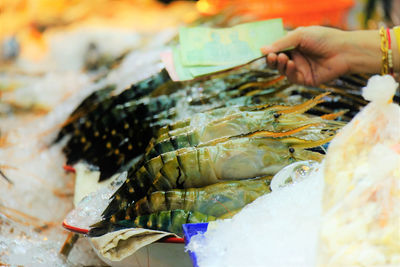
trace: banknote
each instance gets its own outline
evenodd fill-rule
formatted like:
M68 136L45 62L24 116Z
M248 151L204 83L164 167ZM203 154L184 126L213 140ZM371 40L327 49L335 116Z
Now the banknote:
M202 66L184 66L181 61L181 51L177 48L172 49L172 56L173 64L174 68L171 68L170 64L165 62L164 64L167 66L167 70L170 74L170 76L174 81L179 80L179 81L190 80L197 77L217 72L229 69L240 65L240 63L236 64L221 65L207 66L206 65Z
M173 81L179 81L180 79L180 78L177 73L174 64L173 55L172 51L165 51L161 53L161 60L163 63L169 75Z
M181 50L180 51L179 47L174 47L172 50L173 58L175 69L176 72L180 80L190 80L194 78L195 76L192 75L188 67L187 67L182 64L181 57L182 59Z
M181 28L179 35L180 42L178 46L173 47L172 50L162 55L162 59L170 75L173 80L190 80L197 77L229 69L249 62L262 56L260 48L265 45L269 45L286 34L281 19L268 20L242 24L229 28L218 29L203 27Z
M242 24L229 28L225 28L219 29L204 27L181 28L179 34L180 49L181 61L184 66L200 66L204 65L208 66L219 65L231 65L250 61L261 56L260 48L265 45L269 45L286 34L281 19L273 19L271 20L260 21Z
M225 70L230 69L239 65L241 65L240 63L237 63L233 64L222 65L214 66L216 65L208 66L194 66L188 67L189 70L191 74L195 77L206 75L212 73L219 72Z

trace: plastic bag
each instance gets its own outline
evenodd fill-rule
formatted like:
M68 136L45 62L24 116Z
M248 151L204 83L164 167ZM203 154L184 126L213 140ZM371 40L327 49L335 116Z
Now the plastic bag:
M400 106L391 102L398 85L391 76L373 76L363 91L363 97L371 102L347 125L340 132L331 143L325 160L325 184L323 204L323 218L319 256L319 266L382 266L387 265L400 266Z

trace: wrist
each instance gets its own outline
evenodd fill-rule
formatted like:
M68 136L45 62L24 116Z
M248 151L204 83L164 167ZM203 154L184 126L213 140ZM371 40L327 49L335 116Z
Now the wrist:
M381 44L379 32L377 31L352 31L348 32L344 32L343 53L350 73L381 73L381 61L382 57L381 53L380 44Z

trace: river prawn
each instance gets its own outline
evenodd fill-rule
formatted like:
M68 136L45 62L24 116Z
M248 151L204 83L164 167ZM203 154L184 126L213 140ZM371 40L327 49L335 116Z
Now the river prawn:
M179 209L199 212L217 217L221 216L231 210L235 210L244 206L264 194L270 192L270 187L271 175L266 177L242 180L221 182L200 188L175 189L167 191L157 191L139 200L126 210L124 219L134 218L139 215L152 213L165 210L170 210Z
M223 216L228 217L237 212L246 205L252 202L257 198L262 195L270 192L270 188L271 176L261 177L260 178L232 181L221 182L200 188L175 189L167 191L157 191L139 200L125 210L121 210L108 219L96 224L96 230L98 233L102 227L104 232L111 231L112 225L120 221L134 221L136 217L151 214L156 214L161 211L180 210L195 212L199 212L206 215L214 217L219 217Z
M191 118L175 122L162 128L158 132L158 136L155 142L160 142L168 138L168 137L178 135L189 131L198 126L206 126L206 124L216 120L227 120L231 118L230 116L241 112L250 111L259 111L268 112L266 116L275 114L273 113L279 113L279 110L286 110L285 114L294 114L303 113L318 104L323 102L322 98L330 93L324 93L326 94L321 94L313 99L297 105L286 105L278 104L275 102L259 105L231 106L213 109L200 114L196 114Z
M233 136L259 130L265 130L277 132L287 131L293 129L306 125L314 124L314 139L318 137L318 133L329 130L334 133L343 126L343 123L335 121L327 120L327 118L333 119L342 114L320 117L311 117L302 113L318 104L323 97L328 94L322 94L314 99L295 106L268 105L249 107L235 107L218 109L211 112L202 113L194 116L191 120L189 125L171 130L152 140L147 148L145 153L146 159L150 159L164 153L186 147L195 146L219 138L229 136ZM302 132L302 137L305 137L304 132Z
M193 104L192 100L183 105L186 114L201 114L212 110L219 109L242 106L243 107L256 105L262 103L267 103L274 104L278 103L293 104L297 104L299 101L294 102L289 98L276 97L275 94L282 90L283 90L290 86L289 84L282 87L277 87L261 89L255 89L247 94L236 96L230 92L219 92L214 97L210 98L210 102L199 104ZM176 121L176 118L182 117L182 102L184 104L183 97L176 106L171 107L171 108L160 112L149 119L151 127L161 128L158 134L170 128L178 128L186 126L185 124L185 120Z
M227 115L231 109L237 111L245 109L246 106L251 106L263 103L270 103L270 105L276 105L276 103L288 103L287 97L273 97L273 95L291 86L286 79L284 84L278 86L270 83L271 81L267 83L261 82L255 83L259 85L273 85L273 87L265 87L261 88L255 87L256 91L251 91L247 94L243 95L238 94L237 92L242 92L240 88L233 91L223 92L216 92L214 96L218 98L222 101L217 103L217 105L201 112L203 114L210 117ZM157 137L172 130L176 130L179 128L183 128L190 125L192 119L189 116L189 118L172 122L167 124L159 129L157 133ZM195 105L195 101L203 103L205 102L195 98L188 103ZM279 78L273 77L275 81L280 82L283 76L276 76ZM170 111L163 111L169 114L174 113ZM194 113L195 117L199 113ZM248 85L246 83L242 86ZM253 87L254 83L252 83Z
M278 102L287 103L288 98L279 98L274 95L292 85L282 76L276 74L271 77L266 78L262 77L258 77L257 82L246 83L239 87L234 86L232 87L237 89L227 88L223 90L212 90L193 87L201 93L189 94L183 90L176 93L181 95L177 105L159 112L149 119L151 127L161 128L172 123L174 123L177 117L182 117L182 103L184 103L185 117L189 114L198 114L206 111L225 107L236 106L245 106L266 103L276 104ZM244 90L240 89L249 84L252 84ZM171 97L174 95L170 95L167 97Z
M128 173L128 178L112 197L112 201L103 213L105 219L119 210L124 209L133 202L155 191L205 186L226 180L237 180L269 175L273 175L286 165L299 160L311 160L322 161L322 154L304 149L320 146L333 138L329 137L316 141L305 140L289 136L294 132L285 133L288 137L272 137L278 135L285 136L281 133L273 133L265 131L259 131L246 135L222 138L197 147L189 147L165 153L141 164L134 172ZM296 130L302 131L302 128Z

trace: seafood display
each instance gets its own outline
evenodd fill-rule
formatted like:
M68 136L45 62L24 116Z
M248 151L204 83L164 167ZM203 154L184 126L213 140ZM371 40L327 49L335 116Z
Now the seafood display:
M193 86L207 88L201 93L206 96L208 92L213 93L213 99L196 99L196 101L212 102L206 106L199 103L192 103L193 113L222 104L224 99L232 98L228 95L219 95L218 92L230 90L242 84L242 79L249 80L268 78L276 74L269 71L247 72L242 75L234 73L226 76L222 79L208 80L199 84L170 82L167 73L164 71L129 88L119 95L110 97L101 102L101 94L107 94L107 89L100 93L96 93L86 100L73 114L68 123L60 133L56 141L60 140L66 133L73 133L64 151L68 159L67 164L72 164L82 159L93 165L98 166L101 172L100 180L107 178L114 173L123 165L144 152L145 147L158 128L165 125L178 115L176 108L180 99L186 99L192 95Z
M257 251L256 256L243 257L243 263L230 256L228 261L218 254L227 252L211 245L225 242L211 242L207 255L220 260L217 266L232 265L242 266L281 265L308 256L313 248L323 264L400 265L396 232L400 208L398 199L399 156L400 151L396 123L396 112L380 113L390 107L386 98L379 109L367 107L376 104L372 98L363 98L361 91L371 77L360 73L344 76L317 87L293 84L276 70L269 68L255 43L267 47L269 35L282 36L294 29L287 18L279 28L259 27L259 35L240 34L231 28L239 24L255 22L255 16L239 16L234 5L212 16L201 16L219 10L215 1L112 1L108 0L90 1L4 0L0 17L4 30L0 32L0 184L0 265L11 266L101 266L105 265L154 266L190 266L189 257L183 249L182 224L210 222L209 229L214 230L217 224L237 221L237 217L248 218L244 226L228 228L222 239L240 251ZM210 37L204 44L199 38L190 38L187 29L211 27L222 34L198 34ZM175 52L189 51L196 46L203 48L188 53L192 57L212 56L193 64L179 60L185 57ZM258 53L253 62L229 62L236 57L241 58L246 46ZM325 183L317 184L305 176L315 168L325 172ZM194 79L175 81L174 72L180 76L179 61ZM264 198L272 201L258 211L251 211L252 206ZM375 94L382 98L389 88L385 83ZM246 228L253 228L248 237L251 245L242 242ZM185 46L180 34L182 25L188 41ZM358 182L355 186L345 186L346 178ZM314 243L313 233L322 234L320 242ZM353 18L346 29L357 30ZM397 89L392 102L399 103L400 95ZM314 216L316 211L325 213L326 218ZM369 21L369 27L379 27L374 21ZM361 147L353 150L354 141ZM259 238L269 242L257 244ZM392 27L389 17L385 26ZM345 144L339 150L338 140Z
M98 167L101 172L100 180L108 178L131 160L145 152L146 147L150 139L161 128L160 132L186 125L191 121L174 122L178 119L186 118L204 111L225 107L249 106L270 103L297 104L321 93L323 89L309 88L302 88L292 86L281 76L274 71L244 68L240 70L213 76L209 79L201 81L181 82L171 82L164 71L132 86L119 95L112 95L112 86L96 92L85 100L73 113L61 131L56 141L67 135L72 135L64 150L68 159L67 164L73 164L80 160L84 160L90 164ZM342 99L334 95L330 101L330 96L324 96L325 101L329 99L327 106L314 107L308 112L322 114L327 114L343 108L355 112L363 105L348 107L341 103ZM219 113L223 116L230 111L216 110L210 113Z
M73 112L56 139L69 138L64 150L70 165L83 160L100 171L100 182L118 172L128 171L127 179L113 195L101 221L92 226L89 235L97 236L126 227L140 227L169 231L180 234L182 222L203 222L223 217L227 218L261 195L270 191L266 177L271 177L288 164L298 161L309 160L321 161L324 156L324 144L328 143L339 129L366 103L356 89L363 85L365 77L347 77L319 88L292 85L283 77L260 62L256 62L238 69L187 82L172 82L164 70L149 78L131 86L117 96L112 85L92 94Z

